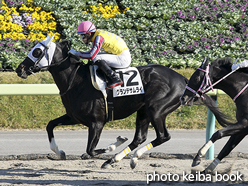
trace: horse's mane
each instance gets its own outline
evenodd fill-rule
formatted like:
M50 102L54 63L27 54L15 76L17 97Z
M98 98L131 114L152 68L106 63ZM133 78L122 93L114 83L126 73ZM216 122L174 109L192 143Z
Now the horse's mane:
M63 41L56 42L56 45L60 46L62 48L67 47L65 48L69 51L71 48L71 41L67 40L61 40Z
M229 70L230 72L231 68L231 67L233 63L232 64L232 59L228 57L224 58L219 58L211 62L211 66L214 66L223 67Z
M61 47L62 53L66 53L66 55L68 55L68 51L70 50L72 45L71 41L67 40L61 40L63 41L56 42L56 44L60 49ZM86 64L85 63L79 59L75 57L71 56L70 57L71 60L73 58L74 63L77 62L77 63L80 62L82 63L82 66Z
M229 71L231 71L231 66L233 65L232 58L227 57L225 58L219 58L211 62L211 66L216 66L225 68ZM248 68L242 68L238 70L238 72L242 72L248 74ZM238 61L237 63L241 62L242 61Z

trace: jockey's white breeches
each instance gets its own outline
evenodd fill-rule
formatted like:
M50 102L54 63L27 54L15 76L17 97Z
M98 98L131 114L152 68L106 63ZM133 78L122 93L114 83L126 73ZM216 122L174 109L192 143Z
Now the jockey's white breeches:
M125 50L119 55L110 54L106 53L101 53L97 54L93 60L93 62L95 62L99 60L104 60L110 67L119 68L127 68L131 63L131 55L129 50Z

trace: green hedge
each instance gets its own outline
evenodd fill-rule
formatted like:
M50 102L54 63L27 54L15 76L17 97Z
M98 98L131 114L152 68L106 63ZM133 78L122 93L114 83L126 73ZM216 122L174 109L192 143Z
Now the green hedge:
M151 63L161 64L166 66L178 68L193 67L197 67L205 56L208 54L211 60L222 57L243 58L248 58L247 44L248 27L248 0L165 0L115 0L111 1L101 0L96 1L90 0L34 0L34 6L41 6L44 10L53 12L58 24L58 30L62 35L62 39L67 39L72 41L74 49L84 51L90 49L90 46L83 45L76 33L77 26L81 21L88 20L93 21L98 28L104 29L113 32L122 36L127 43L131 51L133 66L143 65ZM97 5L102 2L105 5L118 5L122 11L127 7L131 8L124 14L119 14L113 18L106 19L101 16L84 12L85 9L91 9L91 5Z

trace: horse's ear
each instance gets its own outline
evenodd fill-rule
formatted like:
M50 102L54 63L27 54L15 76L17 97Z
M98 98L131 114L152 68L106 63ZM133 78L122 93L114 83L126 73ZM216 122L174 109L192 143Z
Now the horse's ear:
M47 39L43 40L43 44L47 47L49 48L55 35L50 36L50 34L45 38Z
M209 62L209 57L208 56L203 58L205 59L203 60L201 65L200 68L205 69Z

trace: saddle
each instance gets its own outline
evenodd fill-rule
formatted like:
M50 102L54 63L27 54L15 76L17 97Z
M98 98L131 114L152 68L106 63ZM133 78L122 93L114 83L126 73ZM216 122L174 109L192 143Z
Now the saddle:
M123 68L119 69L112 68L122 80L124 84L123 85L114 87L113 90L106 90L108 78L98 67L97 65L89 65L89 67L91 78L92 84L94 88L102 92L105 101L106 109L106 114L107 122L113 120L113 113L114 109L113 104L113 99L116 97L130 96L132 95L143 94L145 93L143 85L138 69L134 67ZM111 91L111 93L107 95L107 91Z
M113 96L110 95L108 98L107 93L107 89L106 91L107 83L108 80L105 74L99 69L97 65L89 65L89 67L91 78L92 85L93 85L95 89L101 91L103 95L105 102L106 118L106 122L113 121L114 117L114 115Z

